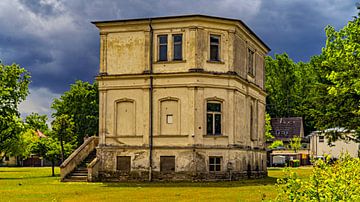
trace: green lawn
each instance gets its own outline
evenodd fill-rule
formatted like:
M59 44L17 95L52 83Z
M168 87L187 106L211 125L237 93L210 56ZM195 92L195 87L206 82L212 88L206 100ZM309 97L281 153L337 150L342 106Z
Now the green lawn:
M263 194L267 196L266 198L273 198L277 194L274 184L277 178L283 176L282 169L269 169L269 177L257 180L247 180L235 182L187 183L182 182L174 183L109 183L75 183L69 182L65 183L59 182L59 168L56 169L57 177L50 177L51 173L51 168L12 168L0 167L0 201L99 201L164 201L168 202L181 201L260 201ZM311 172L311 167L294 169L301 177L305 178L309 176Z

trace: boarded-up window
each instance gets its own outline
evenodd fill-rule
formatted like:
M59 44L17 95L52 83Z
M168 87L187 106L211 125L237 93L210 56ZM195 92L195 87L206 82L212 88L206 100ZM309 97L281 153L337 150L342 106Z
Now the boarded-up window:
M131 157L129 156L117 156L117 170L123 172L130 172L131 166Z
M161 134L164 135L179 135L179 113L178 115L179 108L179 104L177 100L162 100L160 106L160 110L161 110L160 114L161 124Z
M120 136L128 136L135 135L135 109L134 102L132 101L121 101L116 103L116 134Z
M163 172L174 172L175 170L175 156L161 156L160 159L160 171Z
M258 139L258 125L257 120L258 122L257 116L258 118L257 101L255 99L251 99L250 108L250 125L249 123L250 131L250 136L252 141L257 141Z

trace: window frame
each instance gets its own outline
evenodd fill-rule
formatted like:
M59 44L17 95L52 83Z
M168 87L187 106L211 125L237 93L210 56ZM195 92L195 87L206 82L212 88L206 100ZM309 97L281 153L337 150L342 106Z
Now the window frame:
M319 137L319 141L317 142L321 143L325 142L325 136L321 135Z
M208 168L209 172L221 172L223 170L222 167L223 161L223 157L221 156L209 156ZM211 163L211 159L213 159L213 163ZM219 162L215 161L218 160L219 160ZM218 168L220 169L217 169Z
M172 60L175 61L183 61L183 35L182 33L178 33L176 34L172 34ZM180 58L175 58L175 46L178 46L176 45L180 45ZM175 38L176 36L180 36L181 37L181 41L179 42L175 42Z
M206 111L206 118L205 116L206 124L206 135L215 136L221 136L223 133L223 126L222 128L223 122L223 104L221 101L215 100L207 100L206 103L205 107ZM208 111L208 104L219 104L220 106L220 111ZM220 133L216 133L216 120L215 120L216 115L220 115ZM212 133L209 133L208 130L208 115L212 115Z
M221 62L221 35L219 34L210 34L209 37L209 61L212 62ZM212 51L211 53L212 48L210 48L214 45L218 46L217 47L217 58L212 58ZM211 42L211 38L213 37L218 39L218 43L216 44L215 42Z
M160 62L164 62L168 61L169 57L168 59L168 53L169 49L168 45L169 43L168 34L161 34L157 35L157 44L158 42L157 49L158 49L157 54L157 61ZM161 48L163 47L167 48L166 49L165 57L167 58L161 59ZM162 37L166 37L166 43L161 43L160 40L161 42L160 38Z

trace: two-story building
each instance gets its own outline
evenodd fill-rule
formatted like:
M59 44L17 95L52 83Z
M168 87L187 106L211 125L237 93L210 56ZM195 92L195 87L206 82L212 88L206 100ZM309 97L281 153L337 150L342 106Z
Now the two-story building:
M266 44L240 20L200 15L177 16L93 22L100 29L100 72L97 77L100 97L100 115L99 144L96 150L99 163L98 179L103 180L191 179L196 180L227 179L234 180L245 177L259 177L267 174L264 129L265 122L264 57L270 50Z

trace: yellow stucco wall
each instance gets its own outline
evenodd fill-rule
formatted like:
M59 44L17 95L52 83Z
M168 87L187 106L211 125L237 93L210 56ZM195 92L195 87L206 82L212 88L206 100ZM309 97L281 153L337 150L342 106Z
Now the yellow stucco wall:
M226 165L230 162L236 167L237 171L245 171L249 163L254 170L256 164L262 171L266 171L266 155L264 149L265 106L264 75L264 58L269 50L264 44L251 34L249 30L237 21L202 17L189 17L185 18L154 19L151 23L153 34L153 93L154 171L159 170L159 155L176 155L176 171L193 171L201 168L208 169L208 156L223 156L223 161L222 165L226 171ZM133 159L132 168L136 170L146 170L148 166L149 124L150 48L151 37L149 21L145 20L136 20L132 21L106 22L95 23L100 30L100 74L97 78L100 94L100 128L99 126L101 167L102 171L114 171L116 167L115 156L122 155L129 156ZM206 134L206 104L209 100L221 103L221 135L215 136ZM182 53L183 57L181 61L172 61L172 34L183 34ZM157 61L158 55L157 35L168 35L168 61ZM210 44L209 37L214 34L220 36L220 61L209 61L210 57L209 48ZM247 73L248 47L255 52L254 59L255 75L251 76ZM205 160L194 164L194 153L206 156ZM250 126L250 108L251 104L253 109L253 125ZM251 137L250 128L255 132ZM171 123L167 122L170 115ZM194 69L201 69L197 73Z

